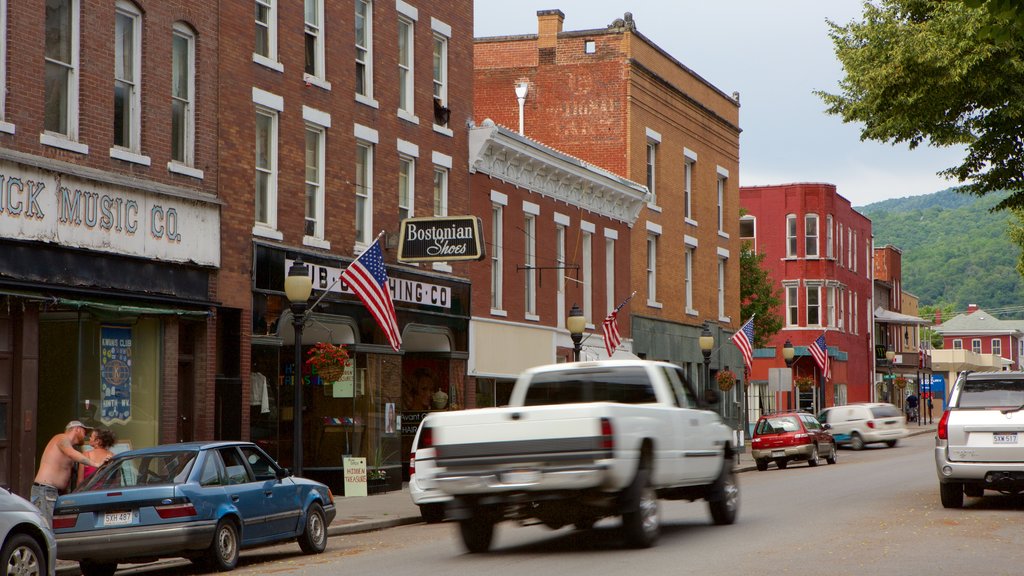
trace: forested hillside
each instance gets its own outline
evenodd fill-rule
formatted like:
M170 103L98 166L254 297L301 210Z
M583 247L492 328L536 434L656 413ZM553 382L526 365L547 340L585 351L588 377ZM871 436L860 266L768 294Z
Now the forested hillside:
M1016 306L1024 307L1024 281L1015 269L1020 250L1008 237L1007 230L1011 215L1005 212L993 213L989 211L1004 195L991 195L981 198L957 193L953 188L932 194L884 201L855 208L872 220L875 245L879 247L890 244L901 249L903 254L903 289L919 297L921 305L953 304L956 311L964 311L968 304L976 304L987 310ZM1005 319L1024 317L1019 314L1000 316Z

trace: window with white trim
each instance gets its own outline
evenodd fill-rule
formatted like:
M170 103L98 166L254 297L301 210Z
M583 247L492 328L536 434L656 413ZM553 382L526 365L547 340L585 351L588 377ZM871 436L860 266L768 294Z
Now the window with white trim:
M843 232L844 228L842 223L839 223L837 227L838 250L837 251L837 264L841 267L845 267L845 263L843 258L844 236Z
M646 271L647 289L648 302L657 302L657 247L658 235L649 233L647 237Z
M847 227L847 251L846 256L847 268L852 268L853 264L852 259L852 250L853 246L852 235L852 229Z
M837 327L840 331L849 332L850 330L850 325L848 319L848 310L846 305L848 292L842 288L831 288L835 293L836 299L838 302L837 320L838 324Z
M853 331L854 335L859 334L859 317L858 313L859 307L859 303L856 292L854 292L851 297L852 307L852 319Z
M806 310L807 326L820 326L822 321L821 316L821 285L808 285L806 288Z
M995 338L991 340L991 353L996 356L1001 356L1001 339Z
M718 257L718 284L717 288L718 302L718 318L726 318L726 268L727 258Z
M606 237L605 240L605 268L606 284L605 288L606 298L606 307L609 313L616 307L615 294L615 239Z
M256 130L255 155L255 220L257 224L273 229L277 227L277 185L278 173L277 162L278 130L278 112L265 108L257 107L255 115Z
M786 302L787 312L786 323L787 327L794 327L799 325L799 310L798 285L786 285Z
M717 224L719 232L724 232L724 205L727 177L719 172L717 179Z
M524 277L525 281L524 293L525 297L525 314L529 316L535 316L537 311L536 304L537 275L536 268L536 216L529 213L525 215L524 223L525 271Z
M833 217L829 213L826 217L826 258L830 259L834 258L834 248Z
M694 271L695 249L690 246L685 246L685 308L687 313L693 313L694 309L694 295L693 291L694 285Z
M856 273L858 270L857 245L858 245L857 231L854 229L853 233L851 245L852 249L852 271Z
M398 186L398 200L399 220L414 217L414 208L413 203L414 199L415 163L413 159L405 156L400 156L399 161Z
M652 140L648 140L647 144L646 159L646 164L647 172L646 183L650 194L649 203L657 206L656 183L656 167L658 143Z
M114 146L139 153L141 144L141 100L139 82L141 75L141 14L135 6L129 2L119 1L116 6L115 14L114 77Z
M305 128L305 218L304 235L322 240L324 236L324 176L325 132L322 127L307 124Z
M434 216L448 216L448 170L441 168L435 166L433 183L434 199Z
M582 231L582 266L583 284L582 288L583 292L583 314L587 322L592 322L593 314L593 234L587 231Z
M565 268L566 262L566 248L567 226L561 223L557 223L556 226L555 246L556 250L556 265L559 268L556 270L558 301L557 306L559 311L564 311L565 288L566 272ZM564 327L564 314L560 313L558 320L558 327Z
M448 80L448 38L441 34L435 32L433 36L433 97L437 105L441 107L447 107L448 102L447 97L448 88L447 84ZM435 122L441 126L447 123Z
M961 349L963 349L963 346L962 339L953 339L952 344L952 348L956 350Z
M325 61L323 31L323 0L304 0L304 20L305 58L304 73L321 80L325 79Z
M684 209L684 217L690 219L693 217L692 208L694 174L696 159L684 155L684 199L683 203Z
M836 328L836 323L837 291L836 287L831 286L826 288L827 327Z
M181 23L175 23L172 37L172 55L171 102L172 106L171 121L171 161L188 166L195 166L195 36L189 28Z
M273 62L277 62L277 0L255 0L255 54Z
M503 276L503 205L496 203L492 203L492 234L490 250L491 256L491 301L490 305L493 310L501 310L503 305L502 298Z
M414 50L414 21L400 16L398 20L398 95L399 99L398 109L414 115L414 70L413 66Z
M371 99L373 98L373 20L372 16L373 10L372 0L355 0L355 34L356 94Z
M749 215L745 215L740 218L739 235L740 239L754 242L756 238L756 217Z
M818 238L819 234L818 225L818 216L815 214L805 214L805 257L810 258L816 258L819 254Z
M797 218L795 214L788 214L786 217L787 253L787 257L794 258L797 256L798 237L797 239Z
M981 345L981 339L977 338L972 339L972 352L980 354L982 352Z
M46 0L45 13L45 80L44 103L44 131L57 134L74 141L78 139L79 30L79 0Z
M364 142L357 142L356 153L355 194L356 198L355 213L355 240L357 244L369 245L372 240L372 210L374 145Z

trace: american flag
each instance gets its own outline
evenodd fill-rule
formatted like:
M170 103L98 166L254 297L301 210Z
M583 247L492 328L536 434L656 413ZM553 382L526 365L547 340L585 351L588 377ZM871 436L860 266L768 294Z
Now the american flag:
M742 353L746 367L748 372L752 372L752 347L754 339L754 317L752 316L731 338L732 341Z
M812 344L809 348L811 353L819 367L822 371L826 380L831 379L830 369L830 365L825 337L825 333L822 333Z
M401 346L401 337L382 253L377 240L346 268L341 277L361 300L384 332L392 348L397 352Z
M621 337L618 330L617 323L617 309L611 312L603 321L603 330L606 350L610 358L621 342Z

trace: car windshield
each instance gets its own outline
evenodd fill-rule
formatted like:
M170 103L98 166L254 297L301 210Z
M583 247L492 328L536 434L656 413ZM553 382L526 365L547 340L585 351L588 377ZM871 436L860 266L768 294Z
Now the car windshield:
M628 404L657 403L656 395L645 368L639 367L608 369L578 369L537 373L529 383L524 404L528 406L593 402L607 401Z
M902 415L900 411L894 406L889 405L885 406L874 406L870 408L873 418L878 419L885 418L898 417Z
M800 425L796 417L792 416L782 416L780 417L771 417L762 419L758 424L754 434L776 434L788 432L800 431Z
M142 486L161 485L183 483L187 478L199 452L193 450L118 456L102 467L81 486L75 491L85 491Z
M973 380L967 379L963 384L957 407L964 408L993 407L1015 407L1024 405L1024 380L1009 379Z

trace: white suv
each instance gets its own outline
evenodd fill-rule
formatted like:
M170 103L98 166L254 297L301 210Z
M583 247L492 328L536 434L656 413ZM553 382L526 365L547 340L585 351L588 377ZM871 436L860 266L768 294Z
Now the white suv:
M423 519L430 524L444 521L446 503L452 500L451 496L441 491L436 487L434 479L437 470L436 461L436 450L433 446L432 437L429 427L430 415L421 421L413 441L410 459L410 468L409 491L414 504L419 506Z
M935 459L940 489L941 502L945 508L962 508L964 495L980 498L986 489L1008 494L1024 493L1024 372L965 372L960 374L950 394L948 407L938 423L935 451Z
M839 445L848 445L855 450L861 450L866 444L883 443L890 447L894 447L900 439L908 436L905 417L899 409L889 403L860 403L826 408L816 416L822 424L829 424L831 433Z

